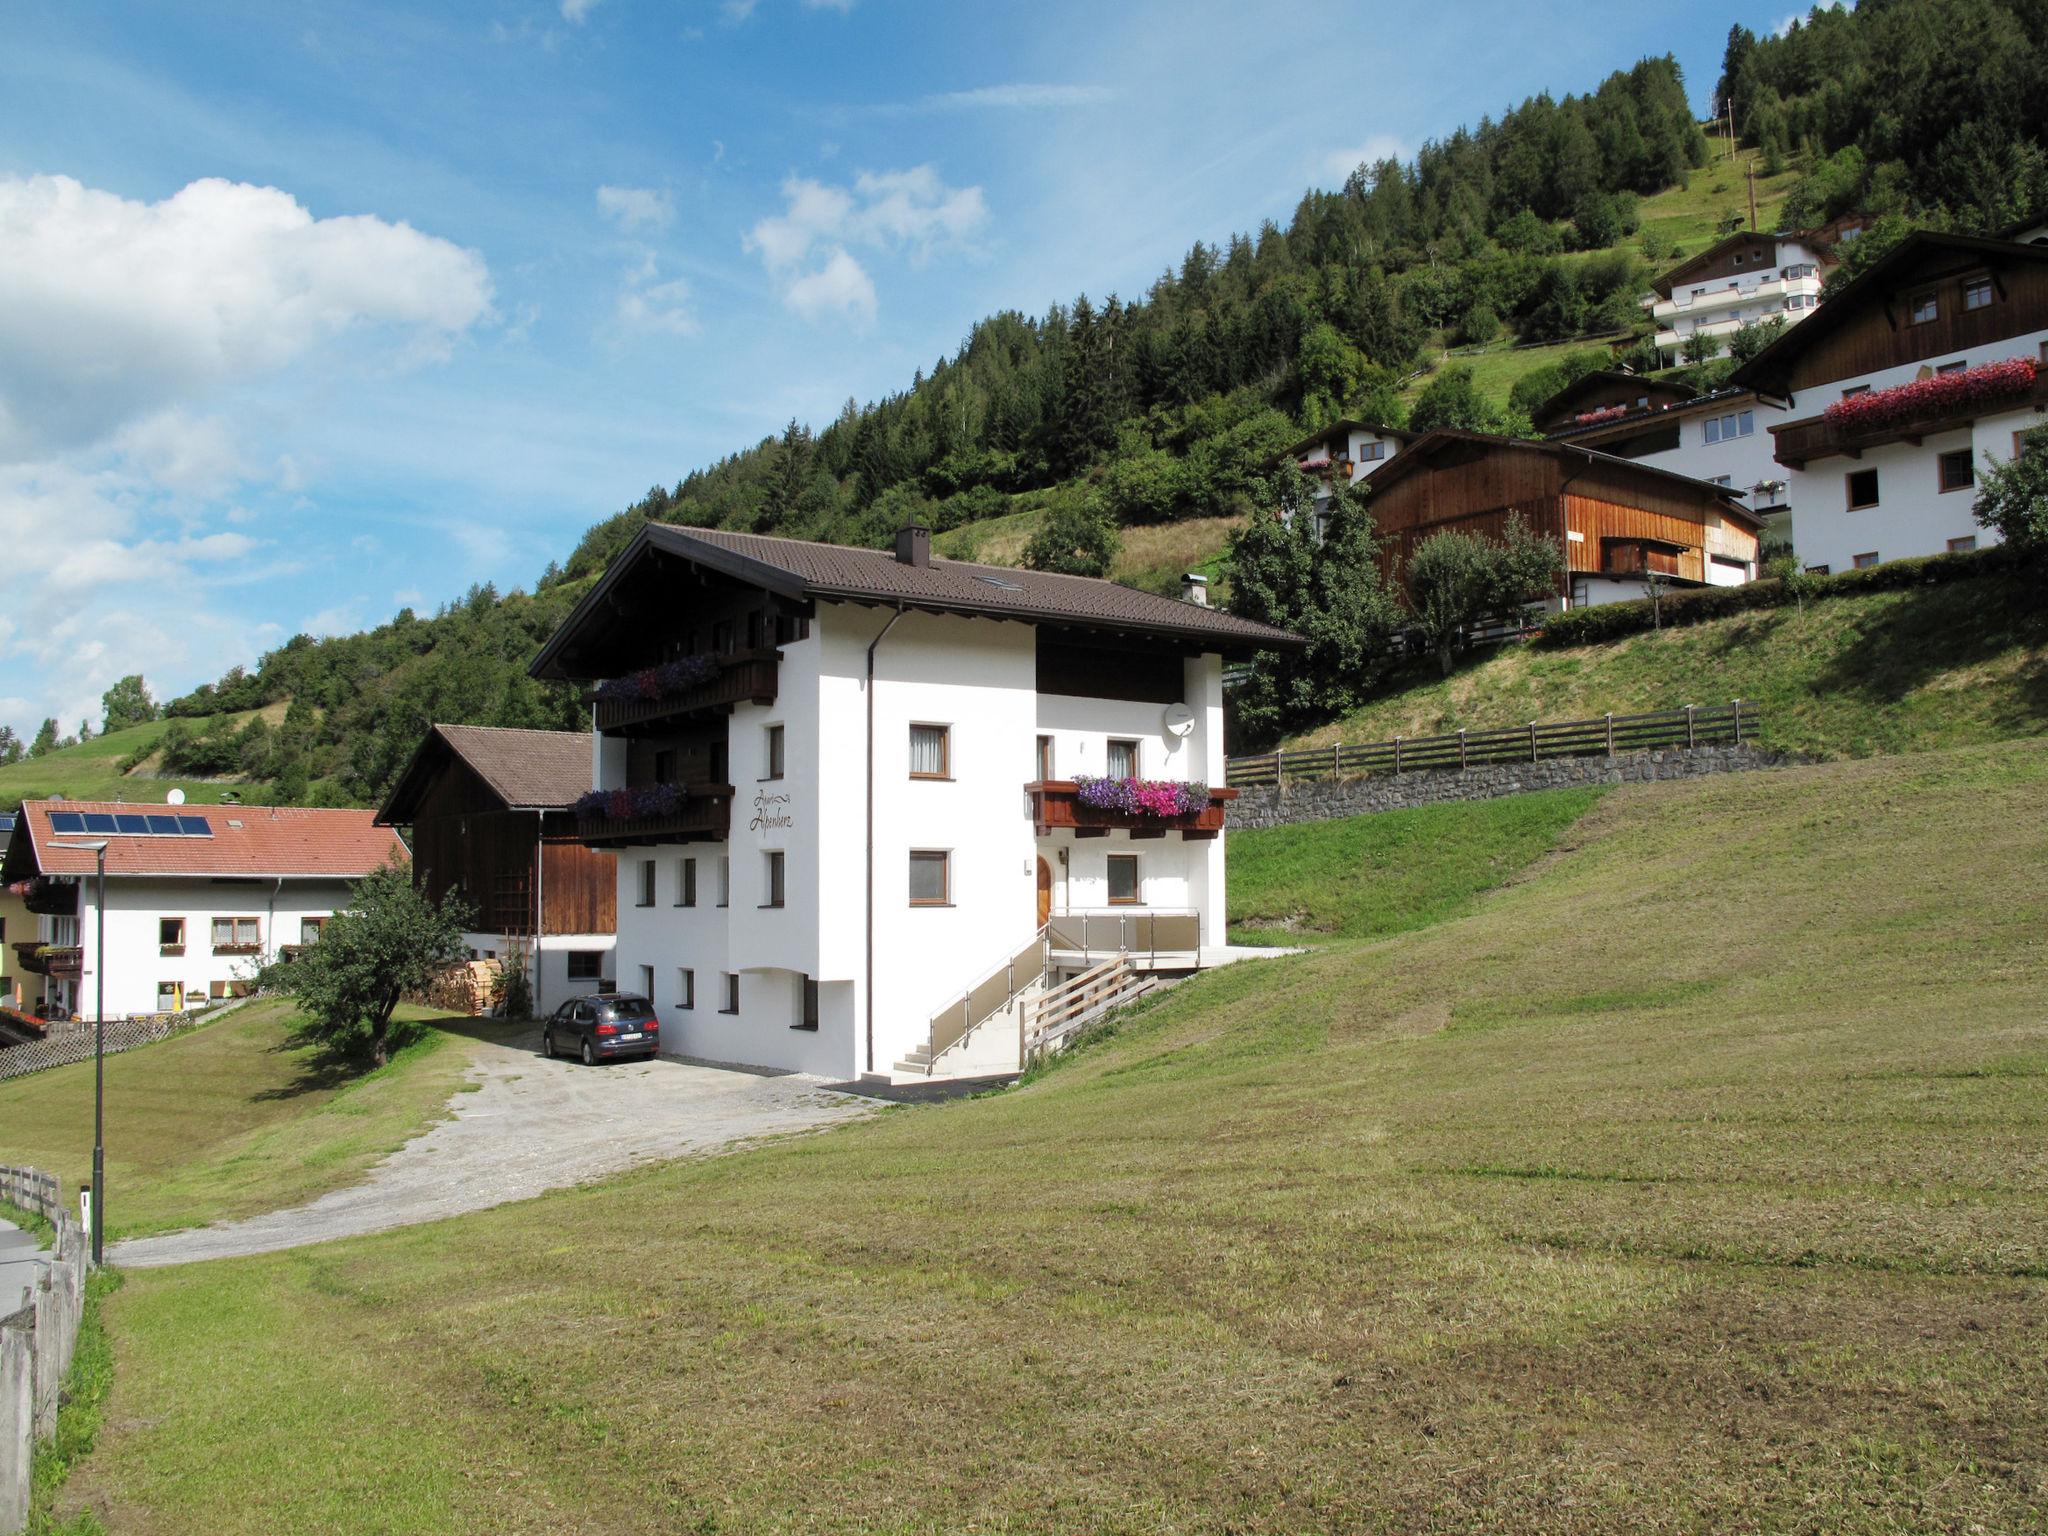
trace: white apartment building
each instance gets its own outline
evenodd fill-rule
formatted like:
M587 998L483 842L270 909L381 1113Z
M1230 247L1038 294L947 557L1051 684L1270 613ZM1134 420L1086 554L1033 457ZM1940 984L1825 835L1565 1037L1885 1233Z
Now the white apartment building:
M1817 234L1765 234L1742 232L1729 235L1658 277L1640 303L1656 320L1656 344L1673 360L1691 337L1700 333L1717 339L1717 352L1724 348L1726 337L1745 325L1782 317L1790 325L1804 320L1819 306L1821 285L1832 266L1831 246Z
M2048 418L2048 246L1920 231L1906 239L1844 289L1815 320L1780 338L1730 380L1783 410L1771 424L1775 458L1788 481L1793 543L1802 565L1819 572L1861 568L1900 558L1966 550L1997 541L1974 517L1975 486L1982 469L2019 451L2019 436Z
M666 1051L702 1059L852 1077L943 1054L955 1033L998 1014L1038 981L1021 973L1042 962L1057 979L1124 952L1141 965L1183 971L1224 957L1222 661L1297 646L1295 637L1208 608L1092 580L933 558L924 529L904 529L893 552L650 524L620 556L536 658L535 676L596 682L593 793L579 823L583 841L618 854L616 984L656 1004Z
M24 803L7 846L0 879L17 886L38 924L38 934L12 939L26 1008L46 1018L92 1017L103 972L107 1018L176 1012L243 993L259 965L294 946L314 942L327 918L347 904L352 883L407 850L395 833L373 825L370 811L221 805L198 806L34 800ZM105 950L101 954L96 855L89 845L106 843Z

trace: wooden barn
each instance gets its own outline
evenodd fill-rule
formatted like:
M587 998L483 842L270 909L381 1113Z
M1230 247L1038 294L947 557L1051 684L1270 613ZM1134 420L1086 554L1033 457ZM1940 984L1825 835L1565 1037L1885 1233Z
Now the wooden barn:
M1383 559L1390 574L1397 573L1420 541L1445 529L1500 538L1510 516L1519 514L1531 530L1559 542L1567 575L1558 596L1561 606L1579 606L1642 596L1645 571L1680 584L1737 585L1755 577L1759 524L1732 489L1561 442L1532 441L1440 428L1419 439L1366 481L1369 509L1383 542Z
M574 802L592 787L592 738L580 733L435 724L376 816L379 824L412 828L414 882L434 901L458 892L477 912L467 939L475 960L501 960L514 953L524 957L539 1012L568 996L610 985L616 928L616 860L613 854L588 848L578 838Z

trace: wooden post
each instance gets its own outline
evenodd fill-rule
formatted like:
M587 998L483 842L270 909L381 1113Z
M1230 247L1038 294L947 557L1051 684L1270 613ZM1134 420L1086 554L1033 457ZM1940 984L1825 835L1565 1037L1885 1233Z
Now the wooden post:
M1460 768L1462 772L1467 766L1467 732L1465 728L1459 728L1458 734L1460 749Z
M1529 725L1529 729L1531 756L1531 763L1538 762L1537 734L1537 722L1531 721Z
M1283 760L1284 754L1279 748L1273 753L1274 775L1274 782L1276 787L1280 787L1283 783Z
M1341 776L1342 756L1342 745L1341 741L1334 746L1332 776Z
M1397 776L1402 772L1402 738L1398 734L1393 738L1394 756L1394 771Z
M1611 711L1605 714L1606 740L1606 754L1610 759L1614 754L1613 715Z
M1689 704L1685 707L1687 730L1687 748L1692 749L1695 744L1695 705Z

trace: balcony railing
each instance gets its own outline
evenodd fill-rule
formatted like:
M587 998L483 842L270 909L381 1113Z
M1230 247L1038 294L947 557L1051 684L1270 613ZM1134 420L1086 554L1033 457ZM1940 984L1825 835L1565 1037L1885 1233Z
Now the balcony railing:
M579 814L577 839L593 849L680 842L722 840L729 835L734 787L730 784L692 784L677 787L684 799L673 811L655 815L612 817L599 814Z
M1169 817L1092 806L1081 802L1077 782L1069 781L1034 781L1025 785L1038 835L1070 830L1076 837L1102 836L1121 828L1135 837L1161 837L1176 831L1185 839L1215 838L1223 828L1226 802L1237 797L1237 789L1210 787L1208 805L1193 814Z
M49 945L36 940L14 944L21 968L31 973L57 979L73 979L82 975L82 949L77 946Z
M1151 969L1165 961L1185 963L1189 957L1200 956L1200 914L1188 909L1127 908L1056 913L1047 919L1046 942L1054 960L1126 953L1139 968Z
M597 728L601 731L618 731L711 710L722 710L741 702L772 704L777 696L779 681L779 652L770 650L735 652L720 658L720 673L706 682L662 698L593 698Z
M1811 461L1834 456L1859 457L1864 450L1896 442L1918 443L1926 437L1966 427L1980 417L2048 405L2048 370L2038 371L2030 388L2007 397L1930 410L1927 415L1875 424L1832 423L1823 415L1773 427L1776 462L1799 469Z
M23 882L16 888L30 913L48 916L76 916L79 908L79 884L74 881L52 879L47 876L37 876Z

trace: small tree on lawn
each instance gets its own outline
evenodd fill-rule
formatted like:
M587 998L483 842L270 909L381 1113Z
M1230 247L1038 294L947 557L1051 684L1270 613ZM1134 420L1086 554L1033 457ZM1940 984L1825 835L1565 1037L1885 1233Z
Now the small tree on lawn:
M1997 531L2006 543L2035 550L2048 549L2048 428L2037 427L2021 435L2018 453L2010 460L1996 461L1985 471L1973 506L1978 524Z
M473 916L466 903L452 894L437 907L414 887L408 866L395 858L356 884L348 908L331 916L318 940L292 958L274 962L258 972L258 985L293 997L303 1016L300 1033L339 1056L366 1056L377 1067L387 1064L395 1039L391 1018L404 994L423 989L438 970L463 956L462 934Z
M1519 514L1510 515L1499 541L1449 529L1422 540L1410 557L1404 574L1413 621L1447 677L1470 631L1483 621L1516 622L1526 605L1554 592L1562 561L1555 546L1531 531Z
M1098 577L1106 576L1122 542L1116 526L1091 504L1071 504L1050 511L1024 551L1024 565L1033 570Z

